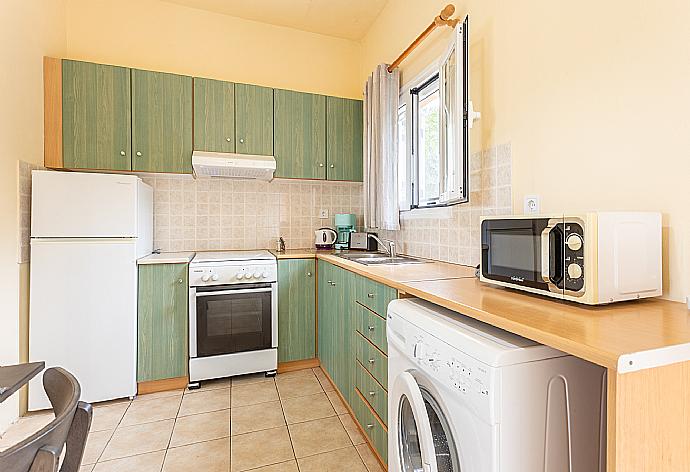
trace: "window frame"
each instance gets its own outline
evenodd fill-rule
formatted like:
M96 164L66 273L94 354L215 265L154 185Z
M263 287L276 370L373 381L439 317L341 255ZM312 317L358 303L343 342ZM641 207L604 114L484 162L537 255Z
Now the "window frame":
M400 201L400 212L409 210L443 207L469 202L469 144L469 130L471 126L469 86L469 65L468 17L454 29L450 45L438 60L431 64L413 79L401 87L399 99L399 109L406 107L406 159L397 164L406 166L408 180L404 194L406 198ZM419 195L420 162L417 147L419 140L418 114L419 110L419 92L438 79L439 93L439 198L420 202ZM446 124L443 107L445 103L443 67L455 50L456 70L456 90L455 103L455 110L462 110L454 124L455 136L462 136L462 141L454 140L456 163L456 170L460 170L462 174L457 180L453 189L447 189L448 156L446 150Z

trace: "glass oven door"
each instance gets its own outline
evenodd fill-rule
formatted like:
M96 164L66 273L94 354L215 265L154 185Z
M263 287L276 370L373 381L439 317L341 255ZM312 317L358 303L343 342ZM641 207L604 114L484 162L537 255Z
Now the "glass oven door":
M564 241L563 234L563 219L553 218L507 218L505 219L490 219L482 221L481 232L482 262L481 269L484 278L552 292L560 292L563 288Z
M196 289L196 345L197 357L203 357L266 349L270 349L272 345L272 284L243 284L239 285L200 287Z

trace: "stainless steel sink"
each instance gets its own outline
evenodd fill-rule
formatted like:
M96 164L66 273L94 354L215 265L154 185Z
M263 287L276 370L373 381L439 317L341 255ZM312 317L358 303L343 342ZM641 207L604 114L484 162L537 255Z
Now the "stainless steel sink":
M347 253L335 254L339 257L365 265L392 265L415 264L422 264L426 261L406 256L399 256L391 257L386 254L376 252L378 253Z

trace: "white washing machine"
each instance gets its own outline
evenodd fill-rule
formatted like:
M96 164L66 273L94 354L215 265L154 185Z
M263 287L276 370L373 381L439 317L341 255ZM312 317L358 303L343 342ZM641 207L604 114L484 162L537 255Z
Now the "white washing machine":
M387 315L388 363L388 465L391 472L605 472L605 369L561 352L421 300L402 299L390 302Z

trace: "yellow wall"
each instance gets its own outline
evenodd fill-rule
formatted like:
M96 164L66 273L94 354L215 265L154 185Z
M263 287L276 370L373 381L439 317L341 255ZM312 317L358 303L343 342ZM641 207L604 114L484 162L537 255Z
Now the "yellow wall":
M363 93L359 78L360 43L208 12L154 0L68 0L67 16L68 52L71 58L170 72L347 97L360 98Z
M476 150L512 141L514 211L521 214L524 195L540 194L543 212L600 209L663 211L664 237L664 296L682 301L690 292L690 118L690 9L686 0L666 0L652 4L639 0L631 2L622 0L567 2L547 0L514 1L470 0L454 2L459 16L470 13L471 78L473 99L483 115L472 135L472 147ZM438 13L448 0L390 0L363 41L362 79L380 62L391 62ZM403 80L413 77L441 52L450 29L433 34L420 50L403 63Z
M3 0L0 4L0 68L4 71L0 76L0 138L2 145L0 152L0 365L15 363L20 360L19 326L20 299L25 313L28 288L26 281L29 268L17 265L17 160L35 163L43 163L43 107L42 56L47 55L60 55L64 53L65 36L64 21L64 3L60 0ZM17 416L18 395L13 395L11 399L0 404L0 433ZM20 284L20 268L23 275L24 283Z

